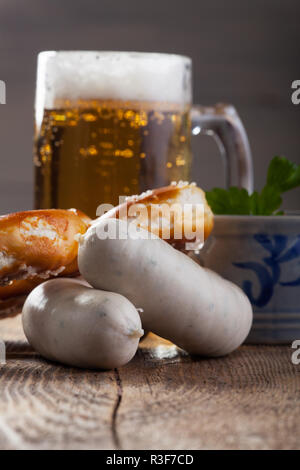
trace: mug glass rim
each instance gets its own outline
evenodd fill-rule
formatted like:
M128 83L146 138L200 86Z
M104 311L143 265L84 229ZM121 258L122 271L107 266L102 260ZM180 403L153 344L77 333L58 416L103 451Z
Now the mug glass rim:
M176 57L188 62L191 64L192 62L192 58L188 56L183 54L148 51L150 52L136 51L124 51L102 50L78 50L74 49L66 50L62 50L43 50L38 53L38 57L45 55L55 54L89 54L110 55L108 54L115 55L121 55L133 57L140 58L140 59L149 57L155 58L155 56L166 57Z
M58 51L43 51L38 54L37 65L36 98L35 102L36 116L36 121L40 126L44 109L54 109L72 105L76 107L80 103L87 103L91 100L103 100L129 102L153 102L160 103L164 106L172 104L182 109L191 106L193 100L192 79L192 60L185 56L174 54L146 52L108 51L97 51L62 50Z

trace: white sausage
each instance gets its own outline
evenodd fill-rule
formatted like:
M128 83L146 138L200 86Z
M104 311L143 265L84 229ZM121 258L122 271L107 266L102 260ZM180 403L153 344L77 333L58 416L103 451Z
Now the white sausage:
M136 352L140 338L143 334L140 317L137 311L130 301L118 294L96 290L79 281L71 279L54 279L41 284L32 291L25 302L22 314L23 326L26 337L35 350L48 359L72 366L101 369L109 369L121 366L129 362Z
M125 296L137 307L142 308L141 317L144 328L170 340L190 353L211 356L225 355L238 347L245 339L249 332L252 321L252 308L246 295L236 286L211 271L204 269L184 254L176 250L159 238L151 239L133 238L124 220L109 219L111 220L98 220L82 237L80 241L78 262L81 274L94 287L115 291ZM99 239L96 233L115 230L120 231L128 239ZM141 230L140 235L145 237L145 232Z

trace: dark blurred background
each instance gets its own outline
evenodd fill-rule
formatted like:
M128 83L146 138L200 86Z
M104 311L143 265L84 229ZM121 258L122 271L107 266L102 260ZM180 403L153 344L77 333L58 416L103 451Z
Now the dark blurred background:
M284 155L295 162L300 163L300 107L291 103L291 82L300 78L300 0L209 0L153 0L149 2L137 0L30 0L24 2L13 0L0 0L0 79L5 81L7 86L7 104L0 107L0 213L32 208L33 179L32 162L33 111L36 71L36 54L42 50L67 49L149 51L178 53L191 56L194 63L194 102L206 105L220 101L232 103L237 109L245 125L253 152L255 175L255 186L259 189L263 185L269 160L276 154ZM201 136L193 138L194 158L194 179L205 189L224 184L224 176L216 144L210 137ZM285 208L300 209L300 190L285 196Z

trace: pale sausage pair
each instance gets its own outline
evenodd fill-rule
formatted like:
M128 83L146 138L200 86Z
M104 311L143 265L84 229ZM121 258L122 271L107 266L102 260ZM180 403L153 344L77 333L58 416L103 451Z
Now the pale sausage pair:
M130 360L135 353L144 328L170 340L191 354L210 356L222 356L236 349L248 335L252 320L252 310L249 300L238 287L214 273L202 267L158 237L148 237L142 228L139 237L132 237L128 223L122 220L99 218L80 239L78 258L79 269L82 275L94 289L77 281L61 279L48 281L36 287L26 300L23 311L23 322L25 334L34 348L47 358L75 366L94 368L113 368L124 364ZM109 230L123 233L122 239L99 238L97 231Z

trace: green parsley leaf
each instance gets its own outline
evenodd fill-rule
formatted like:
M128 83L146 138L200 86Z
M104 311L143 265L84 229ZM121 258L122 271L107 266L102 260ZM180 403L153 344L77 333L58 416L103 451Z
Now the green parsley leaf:
M276 156L271 160L268 170L267 179L267 186L272 186L278 189L281 193L292 189L300 185L300 166L290 161L284 157Z
M219 188L215 188L206 192L206 199L214 214L233 215L283 215L283 211L279 210L282 202L281 193L300 186L300 166L291 162L284 157L275 156L271 161L268 169L267 180L266 184L260 193L255 190L250 196L246 189L240 189L236 187L231 187L227 190Z
M240 189L236 187L231 187L227 190L219 188L215 188L210 191L206 192L206 199L212 210L216 214L225 214L230 215L234 214L245 215L250 214L251 204L250 198L246 189Z
M278 190L271 186L265 186L261 192L262 193L254 192L249 197L251 201L251 215L271 215L277 210L278 210L282 202L282 199Z

